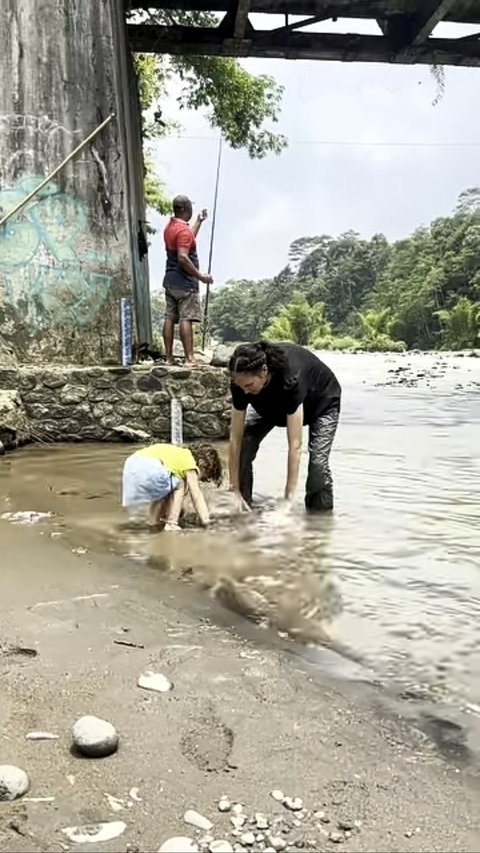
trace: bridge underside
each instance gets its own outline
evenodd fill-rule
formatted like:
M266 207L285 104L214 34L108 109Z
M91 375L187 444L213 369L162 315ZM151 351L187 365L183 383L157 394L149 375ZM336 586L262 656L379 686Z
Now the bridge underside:
M396 63L480 66L480 0L198 0L125 0L129 15L129 33L133 50L143 52L200 55ZM478 31L465 36L446 37L434 32L438 24L443 22L478 25ZM372 22L372 34L366 35L355 32L355 19ZM322 31L322 24L332 20L342 22L344 33ZM251 15L264 15L262 29ZM186 12L197 13L192 24L191 16L185 17ZM284 19L279 23L278 14Z

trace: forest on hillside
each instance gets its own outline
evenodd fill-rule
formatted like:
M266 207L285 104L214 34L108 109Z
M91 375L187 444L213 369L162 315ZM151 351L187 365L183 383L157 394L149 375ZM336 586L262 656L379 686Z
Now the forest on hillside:
M377 234L367 241L351 230L337 237L325 235L298 238L290 245L288 265L273 278L255 281L231 279L223 289L212 292L209 323L210 331L220 340L230 342L254 340L263 337L279 340L289 340L316 348L381 350L426 349L463 349L480 345L480 187L462 192L453 215L435 219L429 226L418 228L410 237L390 243L383 234Z

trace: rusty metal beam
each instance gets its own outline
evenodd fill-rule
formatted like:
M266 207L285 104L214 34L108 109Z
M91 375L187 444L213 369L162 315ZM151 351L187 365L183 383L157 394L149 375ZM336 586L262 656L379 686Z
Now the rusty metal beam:
M382 36L324 33L312 33L292 32L278 36L272 31L250 31L247 42L225 37L219 29L174 26L167 27L144 24L129 24L128 29L133 51L160 53L220 56L249 56L263 58L282 58L337 61L382 62L404 64L424 64L480 66L480 42L430 38L425 43L405 49L396 50L389 39Z

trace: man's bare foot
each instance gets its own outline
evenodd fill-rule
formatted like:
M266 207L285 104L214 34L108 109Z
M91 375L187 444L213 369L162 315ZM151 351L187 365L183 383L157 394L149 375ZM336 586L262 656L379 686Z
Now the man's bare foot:
M193 368L197 366L197 362L194 360L188 360L186 359L184 363L185 367L192 368Z
M173 358L169 359L166 359L166 366L174 366L174 362Z

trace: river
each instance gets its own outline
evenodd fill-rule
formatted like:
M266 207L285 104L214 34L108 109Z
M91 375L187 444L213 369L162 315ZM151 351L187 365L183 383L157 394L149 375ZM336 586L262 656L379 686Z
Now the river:
M295 512L286 518L268 500L281 494L285 475L285 435L278 429L265 442L258 457L256 487L264 498L264 511L233 521L225 495L210 495L217 521L209 532L190 530L178 536L154 535L126 524L118 504L121 466L131 447L124 445L29 446L1 461L2 512L35 510L54 514L43 522L46 533L57 537L84 559L90 550L111 550L129 561L148 562L216 590L222 601L298 640L290 642L314 664L350 678L360 678L392 689L417 708L433 703L468 721L475 748L480 745L480 359L436 354L380 355L329 353L324 358L336 372L343 386L343 412L332 457L337 507L331 518L307 518L302 511L300 494ZM323 640L346 653L342 656L325 652ZM188 584L179 584L179 595L188 596Z

